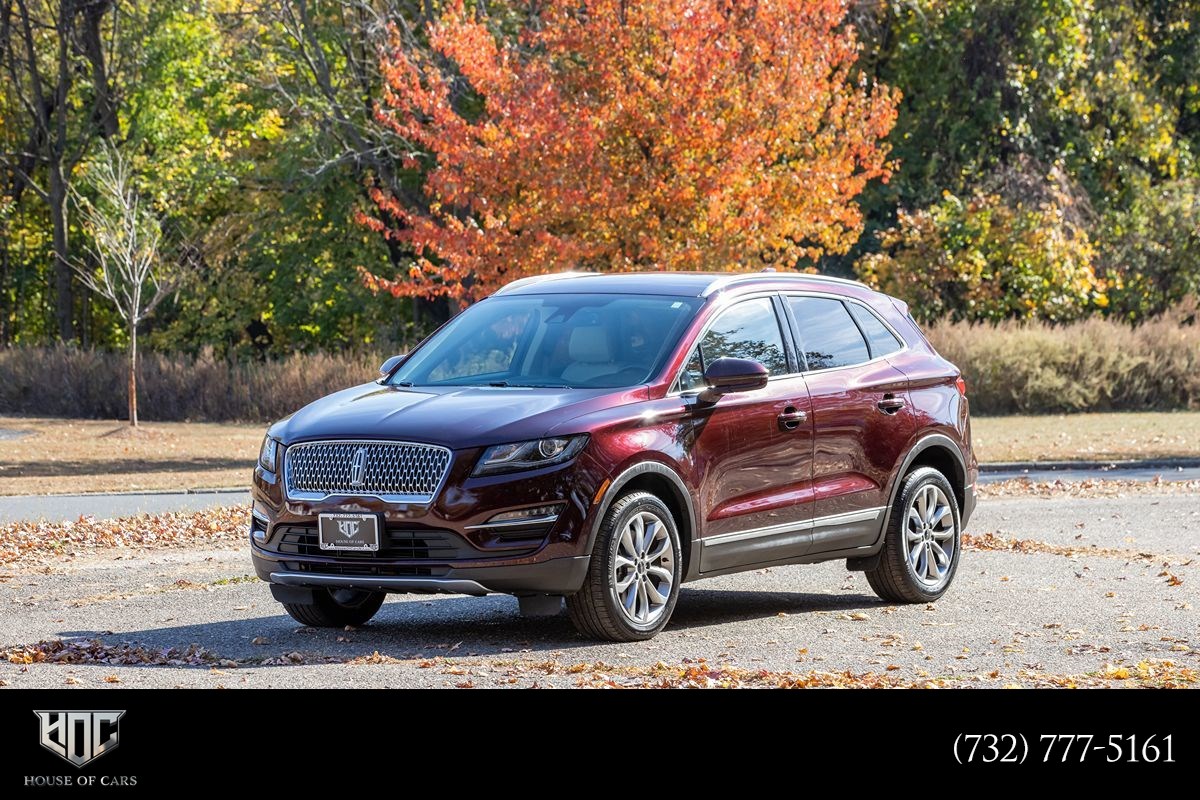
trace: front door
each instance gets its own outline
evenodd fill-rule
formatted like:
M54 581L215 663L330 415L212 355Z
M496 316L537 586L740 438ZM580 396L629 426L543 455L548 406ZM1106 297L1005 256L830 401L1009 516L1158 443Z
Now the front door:
M881 529L892 475L915 428L905 375L890 364L886 356L902 346L890 333L865 306L854 301L822 296L787 296L787 302L808 370L805 377L812 401L814 432L813 481L815 500L811 553L866 546L875 542Z
M802 555L808 548L813 495L811 483L812 426L807 387L788 348L784 345L782 309L770 296L742 300L719 313L698 344L680 381L685 394L702 389L704 365L722 357L754 358L765 365L771 377L763 389L725 395L716 403L694 402L692 456L699 475L699 507L704 516L701 570L706 572Z

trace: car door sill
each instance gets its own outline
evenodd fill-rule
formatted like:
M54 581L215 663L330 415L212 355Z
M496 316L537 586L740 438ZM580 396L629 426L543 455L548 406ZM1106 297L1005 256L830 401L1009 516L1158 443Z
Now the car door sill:
M878 531L879 521L885 507L872 508L821 517L810 520L793 521L706 537L702 540L701 569L704 573L756 563L802 558L814 550L814 542L818 551L857 547L872 544Z

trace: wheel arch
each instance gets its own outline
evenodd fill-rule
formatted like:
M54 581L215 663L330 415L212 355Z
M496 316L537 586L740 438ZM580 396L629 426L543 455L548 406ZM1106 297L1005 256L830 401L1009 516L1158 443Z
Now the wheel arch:
M903 483L903 478L914 469L921 466L930 466L942 473L951 485L960 513L963 513L965 500L966 462L959 445L949 436L934 433L924 436L911 447L894 475L876 546L881 545L889 524L898 493Z
M593 516L588 536L587 553L592 552L602 521L613 503L619 498L633 491L646 491L661 499L671 512L680 535L680 543L683 550L683 580L688 580L698 568L698 557L693 563L693 554L699 550L695 546L699 534L691 494L683 478L672 467L657 461L644 461L629 467L612 479L599 501L597 511Z

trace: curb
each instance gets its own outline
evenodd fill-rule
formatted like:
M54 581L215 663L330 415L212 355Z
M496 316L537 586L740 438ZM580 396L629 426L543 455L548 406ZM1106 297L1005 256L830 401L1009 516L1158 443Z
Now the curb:
M1070 470L1093 471L1111 471L1153 469L1191 469L1200 468L1200 458L1158 458L1160 459L1093 461L995 462L981 463L978 470L982 473L1012 472L1027 471L1066 471Z
M192 488L176 490L172 489L161 489L99 492L42 494L30 495L0 495L0 501L24 498L63 498L88 497L153 496L192 495L249 493L250 487L242 487L208 488Z

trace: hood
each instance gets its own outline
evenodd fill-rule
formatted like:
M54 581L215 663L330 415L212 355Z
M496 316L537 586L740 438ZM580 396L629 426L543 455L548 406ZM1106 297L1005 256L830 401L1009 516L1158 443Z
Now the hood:
M312 403L273 426L270 433L287 444L308 440L331 438L370 438L408 440L461 449L539 438L553 429L555 433L577 432L561 429L564 422L608 404L626 402L625 395L645 396L644 386L633 390L530 389L491 387L393 387L370 383L331 394Z

